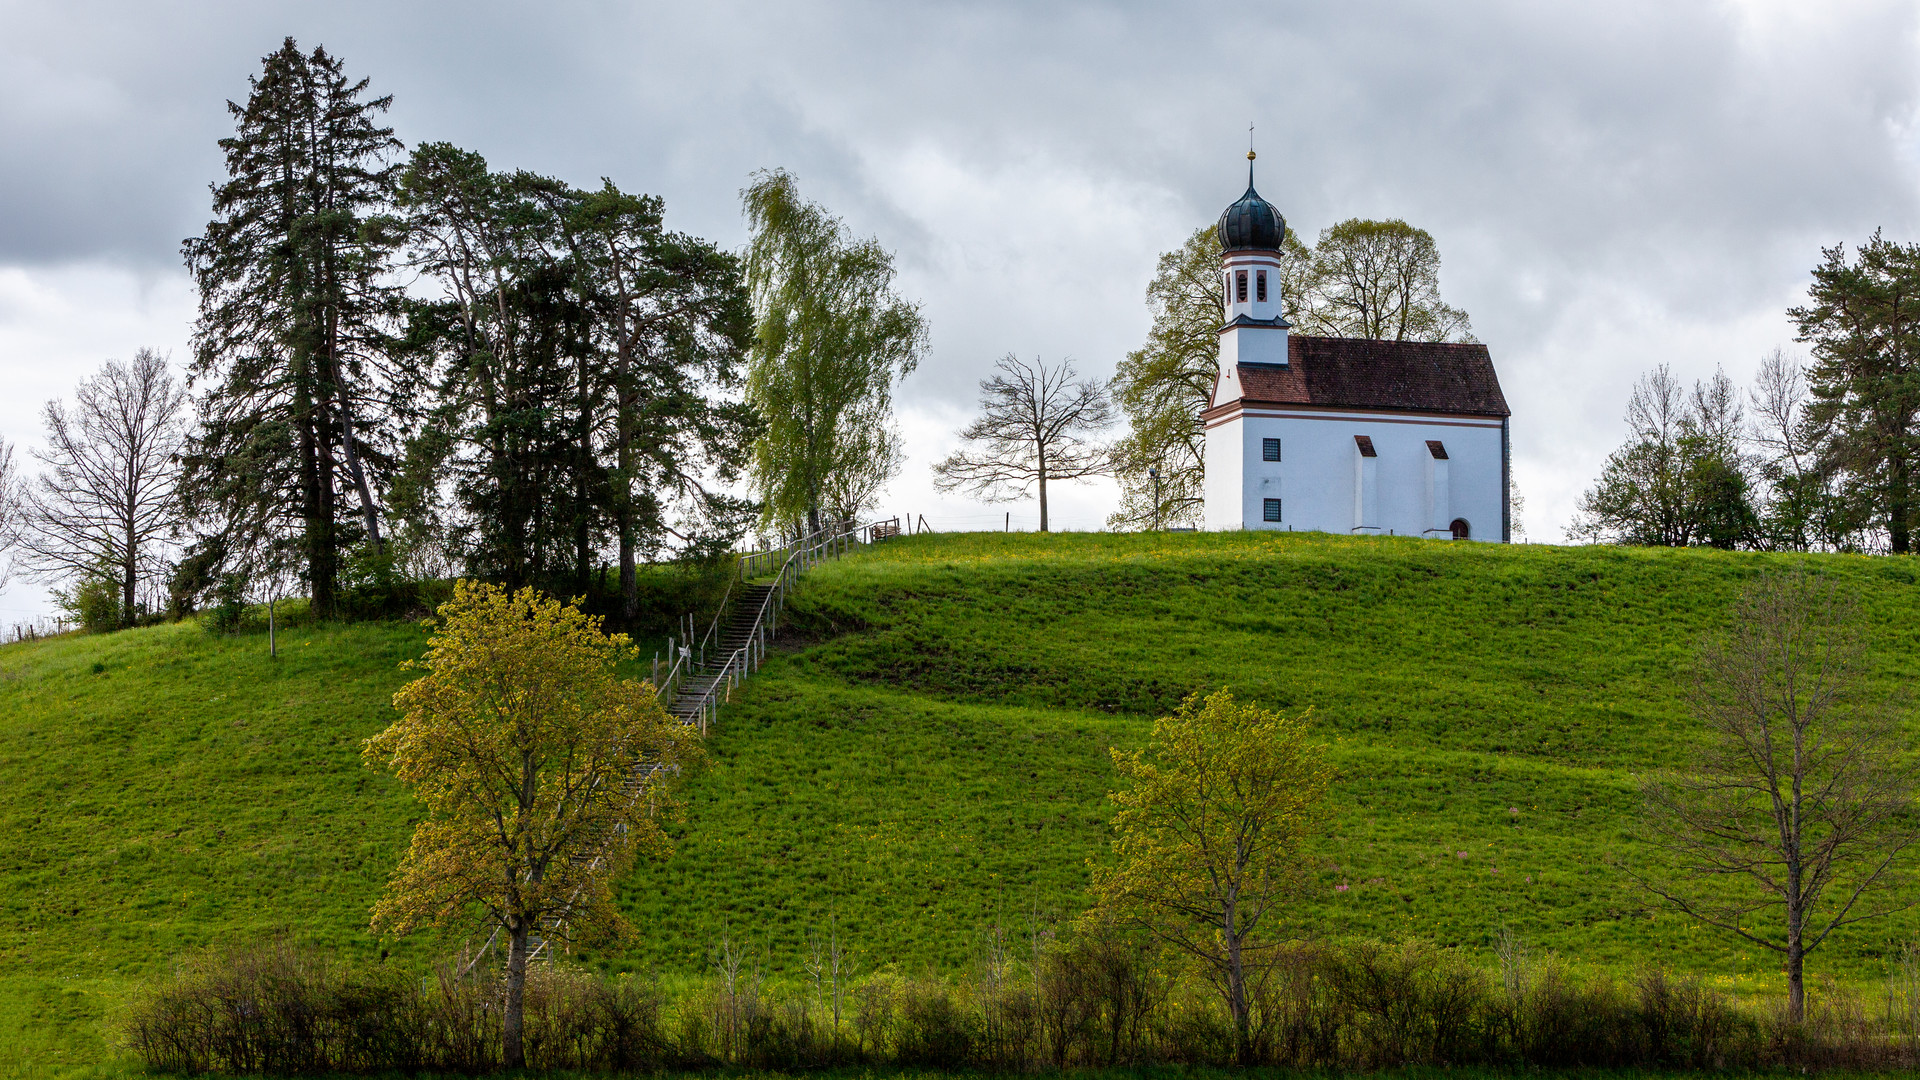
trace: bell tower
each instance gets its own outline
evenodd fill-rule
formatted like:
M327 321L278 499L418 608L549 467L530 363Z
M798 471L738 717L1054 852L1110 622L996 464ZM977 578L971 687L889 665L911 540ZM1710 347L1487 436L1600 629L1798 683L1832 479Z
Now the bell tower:
M1285 365L1289 363L1287 332L1290 326L1285 320L1280 288L1281 250L1286 224L1277 210L1258 195L1253 182L1254 151L1249 150L1249 186L1245 194L1222 213L1217 228L1222 254L1222 282L1225 317L1220 333L1219 359L1220 377L1215 403L1239 397L1235 368L1240 364Z

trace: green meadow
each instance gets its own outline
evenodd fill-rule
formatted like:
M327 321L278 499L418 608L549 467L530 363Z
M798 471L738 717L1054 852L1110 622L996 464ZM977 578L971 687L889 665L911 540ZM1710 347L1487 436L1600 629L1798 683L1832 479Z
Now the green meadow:
M956 971L975 961L995 924L1015 938L1080 911L1087 860L1102 852L1109 748L1138 746L1152 721L1192 692L1217 689L1312 717L1342 775L1309 895L1286 913L1290 932L1313 937L1417 935L1484 956L1503 927L1533 947L1611 969L1665 963L1746 995L1773 991L1772 960L1688 925L1637 892L1637 774L1678 762L1696 733L1683 701L1695 648L1746 580L1799 563L1846 580L1865 599L1882 683L1907 683L1916 669L1916 563L1906 559L1490 545L1303 534L981 535L903 537L810 571L794 596L776 655L723 712L670 860L640 868L622 888L634 939L580 954L590 964L695 978L722 937L742 945L775 979L796 977L810 937L835 932L859 970ZM132 986L165 973L182 951L281 932L367 960L424 968L452 948L450 940L379 941L365 931L367 912L404 847L416 810L404 791L360 763L358 741L390 722L388 699L426 639L412 624L356 624L285 631L275 660L262 634L220 637L186 624L1 647L0 651L0 1020L0 1074L62 1077L114 1070L113 1019ZM1893 945L1920 932L1920 915L1844 931L1815 956L1814 969L1857 984L1879 981Z
M1885 558L1466 544L1409 539L1250 534L921 536L815 569L794 601L795 646L746 687L711 741L715 766L696 781L677 857L634 878L626 893L645 942L602 963L693 971L721 933L752 942L774 969L790 969L830 918L869 967L956 969L976 958L996 922L1011 934L1079 910L1087 860L1103 851L1109 747L1132 747L1187 694L1223 687L1277 709L1309 711L1342 774L1313 894L1288 913L1293 933L1334 937L1414 935L1485 954L1503 927L1532 947L1615 969L1653 962L1705 974L1729 989L1764 992L1776 983L1772 961L1651 904L1629 875L1642 860L1636 775L1679 762L1697 733L1683 699L1696 646L1754 574L1803 563L1857 587L1871 620L1880 680L1891 688L1915 674L1915 563ZM1828 943L1818 969L1852 980L1879 980L1894 948L1920 930L1913 915L1861 927Z

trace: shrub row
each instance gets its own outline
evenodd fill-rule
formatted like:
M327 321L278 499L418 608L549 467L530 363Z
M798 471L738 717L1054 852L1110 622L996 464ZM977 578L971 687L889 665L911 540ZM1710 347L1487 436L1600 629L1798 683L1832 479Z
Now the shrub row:
M1047 950L1029 966L987 961L965 979L909 978L880 974L845 983L826 977L778 992L736 963L693 990L672 997L651 980L540 965L530 976L525 1003L527 1050L533 1067L593 1070L686 1069L727 1065L789 1070L862 1065L1015 1072L1152 1064L1228 1064L1233 1058L1233 1027L1210 985L1125 935L1095 933ZM1261 964L1254 1002L1255 1059L1264 1066L1359 1069L1411 1066L1578 1067L1708 1069L1815 1068L1887 1069L1920 1066L1920 992L1896 979L1881 1007L1829 991L1803 1024L1739 1008L1698 981L1651 969L1631 979L1576 974L1551 957L1532 962L1511 954L1496 972L1473 967L1455 954L1416 942L1279 947ZM278 1075L432 1069L476 1074L499 1068L501 996L493 979L414 978L391 969L341 966L316 953L276 944L199 958L136 1004L127 1033L133 1047L153 1070Z

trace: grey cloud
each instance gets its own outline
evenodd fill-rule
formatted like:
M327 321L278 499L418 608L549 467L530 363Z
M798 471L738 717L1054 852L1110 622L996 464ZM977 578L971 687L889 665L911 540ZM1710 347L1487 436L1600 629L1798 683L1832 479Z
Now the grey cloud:
M1824 243L1915 232L1916 11L1908 4L1829 5L1430 3L1200 5L972 3L509 4L0 4L0 265L47 266L84 260L176 273L178 241L203 225L229 99L283 35L326 45L395 99L392 121L405 140L453 140L495 163L662 194L673 225L733 245L743 241L736 194L753 168L787 166L809 193L900 252L903 279L928 306L936 354L904 391L909 400L966 404L979 373L1002 351L1071 353L1099 372L1137 343L1147 321L1139 299L1154 259L1238 193L1247 122L1257 124L1261 188L1308 234L1345 216L1403 216L1434 231L1445 256L1444 287L1494 348L1517 410L1520 455L1556 488L1533 496L1534 532L1545 535L1614 438L1623 388L1651 362L1740 371L1761 338L1786 332L1780 317Z

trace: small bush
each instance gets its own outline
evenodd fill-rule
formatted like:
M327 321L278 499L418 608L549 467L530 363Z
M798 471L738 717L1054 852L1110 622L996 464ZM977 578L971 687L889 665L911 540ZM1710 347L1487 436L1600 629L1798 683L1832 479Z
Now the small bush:
M423 983L391 968L338 966L316 952L277 942L265 946L206 954L187 962L173 980L137 1000L128 1025L128 1042L152 1070L181 1073L221 1072L285 1076L316 1073L440 1070L475 1074L499 1068L501 993L497 980L453 978L447 971ZM677 1060L661 1026L662 998L656 986L630 977L603 978L564 968L538 966L530 975L525 1000L529 1063L542 1069L631 1070Z
M384 551L377 552L368 544L351 551L343 562L338 582L339 587L338 608L341 616L350 620L368 620L401 618L424 613L425 608L419 582L412 579L402 570L403 562L394 545L389 542Z
M247 611L245 595L246 583L245 577L237 573L228 573L221 576L213 590L213 602L203 618L202 625L210 632L221 634L233 633L239 629Z
M85 633L106 633L121 629L130 624L132 613L123 610L120 584L110 578L96 573L87 573L68 591L55 593L56 603L79 623Z

